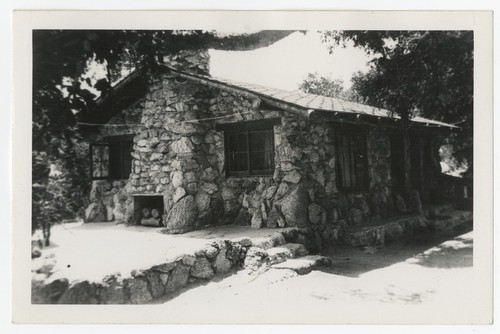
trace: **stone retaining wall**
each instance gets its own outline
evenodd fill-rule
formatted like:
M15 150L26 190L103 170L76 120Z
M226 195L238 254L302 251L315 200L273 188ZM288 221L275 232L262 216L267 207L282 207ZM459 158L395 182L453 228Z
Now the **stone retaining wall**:
M145 270L135 270L123 276L116 274L106 276L103 280L98 282L88 281L76 281L70 282L64 278L51 279L53 265L47 263L32 273L32 304L140 304L149 303L157 299L172 296L181 290L212 279L246 267L252 272L251 264L245 263L246 256L250 249L260 249L264 251L273 247L280 246L293 240L307 240L307 229L299 228L287 228L275 233L268 237L252 239L242 237L238 241L222 240L217 240L209 244L192 254L185 254L174 260L159 264ZM56 261L53 258L47 260ZM254 257L255 253L249 256Z
M32 281L32 304L141 304L150 302L161 297L171 295L188 285L209 280L215 276L226 274L232 270L240 268L245 256L247 248L251 246L247 238L239 242L234 242L227 240L222 240L211 243L194 254L184 255L175 260L156 265L146 270L139 270L131 272L126 278L119 275L109 275L100 282L81 281L69 282L64 278L51 280L49 271L40 271L36 273Z

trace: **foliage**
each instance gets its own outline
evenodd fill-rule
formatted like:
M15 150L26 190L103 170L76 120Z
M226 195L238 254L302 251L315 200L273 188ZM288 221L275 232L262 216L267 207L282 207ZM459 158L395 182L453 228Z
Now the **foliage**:
M307 77L303 81L299 86L299 89L307 93L330 97L342 99L357 102L357 96L353 95L351 90L347 90L344 88L344 84L343 80L339 79L335 79L328 77L322 76L316 72L314 73L308 73Z
M362 98L364 103L389 109L401 117L411 117L418 115L462 126L461 133L453 133L446 138L446 143L453 147L453 154L459 164L465 163L472 167L473 84L473 31L329 31L322 34L322 41L327 43L331 52L336 46L351 43L363 49L373 56L369 73L358 73L353 76L353 91Z

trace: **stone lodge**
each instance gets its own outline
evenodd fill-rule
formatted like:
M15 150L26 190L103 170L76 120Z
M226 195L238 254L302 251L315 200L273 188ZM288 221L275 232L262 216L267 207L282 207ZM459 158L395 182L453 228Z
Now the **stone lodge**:
M449 200L453 195L453 187L442 187L453 182L440 172L439 138L448 131L455 131L455 126L419 117L411 119L411 194L404 194L402 140L399 118L391 117L388 111L339 99L319 96L296 91L292 92L209 77L209 56L205 50L165 58L163 70L145 73L134 72L117 84L109 94L97 100L97 106L80 125L89 143L92 181L91 202L85 213L86 221L121 221L130 224L149 224L162 227L166 233L181 233L210 226L227 224L248 225L255 227L314 227L321 231L324 239L338 239L343 232L357 226L398 214L420 213L423 204Z

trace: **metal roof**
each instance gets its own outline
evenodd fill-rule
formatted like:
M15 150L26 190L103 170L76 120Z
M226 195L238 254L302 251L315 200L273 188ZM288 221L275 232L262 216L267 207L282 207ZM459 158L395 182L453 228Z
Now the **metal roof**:
M177 74L182 77L195 80L205 84L211 84L221 88L227 87L240 92L279 103L278 105L293 108L297 108L309 114L314 111L319 111L345 114L360 115L364 115L383 118L399 119L400 117L393 114L388 110L370 106L341 99L306 93L299 90L289 91L281 89L273 88L257 84L245 83L223 78L216 77L205 75L188 73L167 65L162 65L167 69ZM444 127L456 129L460 128L458 126L418 116L413 116L410 121L426 126L435 127ZM126 86L130 80L138 76L137 71L132 71L126 78L117 84L114 90L119 90L122 86ZM103 101L96 101L98 104ZM97 100L104 100L100 98Z
M388 118L394 118L399 119L399 116L391 114L389 110L383 109L341 99L306 93L299 90L289 91L256 84L244 83L223 78L195 75L196 77L200 77L210 81L225 85L232 88L241 89L247 92L280 101L283 103L288 104L308 110L332 112L337 113L348 113ZM458 126L418 116L413 116L410 121L432 126L439 126L453 128L459 128Z

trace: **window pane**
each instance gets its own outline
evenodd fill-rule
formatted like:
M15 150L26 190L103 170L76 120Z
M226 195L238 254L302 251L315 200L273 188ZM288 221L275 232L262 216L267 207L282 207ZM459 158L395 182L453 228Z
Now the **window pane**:
M228 134L229 150L229 152L246 152L247 150L247 135L244 131L243 133L234 133Z
M228 165L229 171L248 171L248 161L247 154L248 153L245 152L241 153L230 153L229 156Z
M132 158L131 154L133 146L133 142L128 140L115 140L109 143L109 177L113 179L127 179L131 171Z
M274 169L274 158L273 135L273 129L267 130L260 130L250 131L249 135L250 139L250 151L251 171L270 171Z
M355 187L357 189L362 189L366 188L368 184L367 173L367 156L366 141L366 137L358 134L359 135L353 136L353 153L354 157L353 166L356 182Z
M95 178L102 178L107 177L109 176L108 167L108 161L94 161L92 167L92 177Z
M109 176L109 149L107 144L95 144L91 145L92 161L92 178L104 178Z
M246 152L244 153L240 153L237 155L238 167L237 171L247 171L248 169L248 157Z
M272 147L270 147L272 143L270 134L272 134L272 131L268 130L262 130L264 131L258 130L260 131L250 131L250 145L251 149L253 152L264 151L269 149Z
M92 167L92 177L97 178L102 177L102 174L100 162L93 162Z
M112 142L114 143L110 143L109 158L110 156L110 169L109 167L110 173L110 177L116 179L122 178L121 177L121 151L120 142Z
M228 147L227 154L227 166L229 172L245 172L249 170L248 165L247 137L247 132L240 132L238 133L231 133L227 134L227 143Z
M122 142L122 155L121 160L122 158L121 171L121 177L124 178L128 178L129 175L131 171L132 163L132 157L131 155L133 147L133 143L129 141L125 141L127 142Z
M336 137L337 169L337 181L339 188L350 190L361 190L366 189L368 185L368 181L366 136L363 134L358 134L348 133L344 134L340 133Z
M259 170L264 170L269 169L269 166L266 166L265 152L252 152L250 156L251 162L252 171Z
M92 153L92 161L100 161L101 159L101 146L93 146L91 151Z
M337 171L339 187L343 188L347 188L351 186L350 169L349 141L347 137L343 136L337 136L337 145L338 167L338 173Z
M95 161L108 160L109 158L109 153L108 146L106 145L93 145L92 147L92 151L93 155L92 160Z

